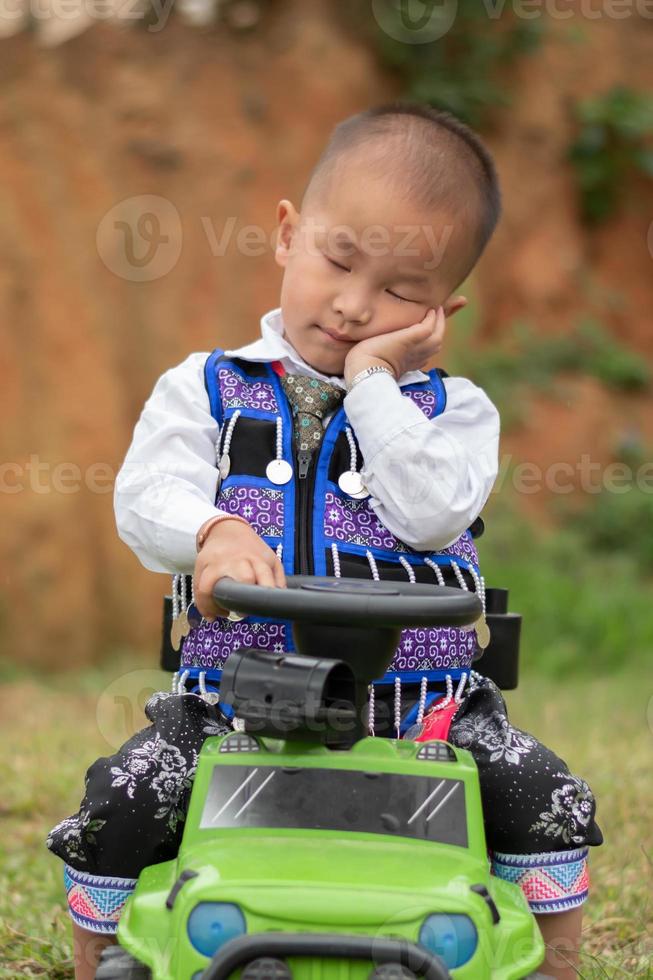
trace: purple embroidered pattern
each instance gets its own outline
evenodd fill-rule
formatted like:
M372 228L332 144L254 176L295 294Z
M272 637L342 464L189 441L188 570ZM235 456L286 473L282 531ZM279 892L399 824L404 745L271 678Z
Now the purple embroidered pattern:
M337 496L328 490L325 495L325 537L344 543L355 544L366 547L380 548L396 552L407 552L408 548L393 535L379 520L369 505L369 501Z
M435 409L436 399L434 392L431 390L418 390L416 391L404 392L404 396L410 398L422 411L428 418L431 418Z
M438 554L455 556L468 561L477 569L479 565L478 554L470 532L467 530L450 546L441 550Z
M284 652L286 644L286 628L284 623L266 622L251 622L246 619L235 623L221 618L211 623L203 622L199 627L192 629L184 641L182 646L181 667L198 667L202 669L221 669L231 652L242 647L263 650L276 653Z
M283 533L283 492L269 488L248 486L231 486L221 490L216 500L216 504L225 510L245 518L259 535L277 536L281 537Z
M278 407L273 386L268 382L259 380L253 381L246 381L227 368L222 367L218 368L218 381L220 388L223 411L232 408L249 408L278 414Z
M242 621L235 624L221 618L213 623L204 623L187 636L182 647L182 668L221 669L231 650L246 647L283 653L289 640L284 623ZM393 535L379 519L371 507L369 499L359 500L326 489L324 504L324 535L327 546L334 541L346 549L349 544L391 553L418 554ZM476 647L475 630L421 628L402 631L399 645L389 670L393 672L408 672L433 669L470 668ZM229 512L244 517L259 535L275 538L283 537L284 511L284 491L275 487L238 485L233 478L218 494L216 503ZM276 414L279 410L274 387L268 380L245 379L229 366L219 366L218 379L223 409L255 409ZM478 568L478 556L471 536L467 530L456 542L436 554L466 561ZM403 393L416 404L427 418L432 418L436 412L437 397L431 388L422 389Z
M286 629L284 624L249 622L229 623L222 620L217 620L212 623L205 623L190 632L184 641L182 651L181 668L221 669L232 650L246 647L281 653L286 649ZM390 666L389 671L412 671L459 667L464 668L470 667L476 644L475 630L417 628L402 631L399 646Z
M473 629L466 631L454 628L415 628L402 631L399 646L388 670L392 672L428 670L447 668L470 668L476 647L476 633Z

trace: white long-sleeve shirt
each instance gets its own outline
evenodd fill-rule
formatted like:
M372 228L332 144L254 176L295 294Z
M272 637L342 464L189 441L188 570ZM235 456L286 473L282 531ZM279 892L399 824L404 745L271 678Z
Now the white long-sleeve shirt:
M465 378L443 378L447 399L444 412L428 420L419 407L401 392L401 386L426 380L427 375L417 370L406 373L397 382L388 374L378 373L361 380L344 399L344 407L365 461L360 475L371 495L370 504L382 523L401 540L417 550L438 550L451 544L476 519L487 500L498 471L499 414L485 392ZM145 567L155 572L193 572L197 530L207 519L223 512L214 505L217 489L216 447L221 430L212 416L204 381L204 366L209 352L195 353L160 377L135 426L132 442L115 482L114 507L119 536L134 552ZM253 362L280 361L287 373L308 375L345 388L344 378L324 376L304 362L284 336L280 308L267 312L261 319L261 339L226 354Z

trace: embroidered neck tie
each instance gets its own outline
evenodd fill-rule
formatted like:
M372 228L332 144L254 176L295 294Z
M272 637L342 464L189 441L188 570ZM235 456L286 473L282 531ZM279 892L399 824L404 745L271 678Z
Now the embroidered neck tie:
M295 439L298 450L311 452L320 445L323 435L323 419L339 406L344 396L344 391L328 383L306 376L285 374L281 379L281 384L291 406L293 414Z

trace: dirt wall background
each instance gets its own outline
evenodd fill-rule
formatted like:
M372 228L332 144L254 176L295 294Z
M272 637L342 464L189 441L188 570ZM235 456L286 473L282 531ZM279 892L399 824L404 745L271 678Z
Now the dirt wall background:
M253 32L237 35L192 29L172 19L158 35L99 24L55 49L42 49L28 32L0 41L0 359L1 459L5 461L0 544L0 658L47 667L97 661L119 647L151 648L154 661L165 578L145 571L114 532L111 488L140 410L158 375L191 352L242 343L256 336L260 314L277 304L280 274L267 247L259 257L243 256L233 244L222 256L213 255L206 223L219 236L231 216L236 232L250 224L262 225L272 237L278 199L296 199L332 125L352 112L397 95L397 83L381 71L369 48L345 31L326 0L290 0L274 7ZM563 157L571 136L571 99L598 94L617 82L653 91L652 22L633 18L582 22L582 45L566 20L552 23L542 48L510 69L513 105L498 114L496 127L485 137L496 159L504 191L504 217L472 283L482 316L481 343L493 343L515 318L526 315L542 332L564 331L589 305L612 331L651 362L650 322L653 297L653 259L647 243L653 212L653 192L643 179L625 188L620 212L596 232L581 226L572 172ZM570 379L566 404L538 397L526 425L505 437L502 450L541 463L576 458L591 447L594 458L608 460L618 432L635 426L651 444L653 420L647 395L613 396L588 378ZM170 243L180 254L171 271L152 281L129 281L111 269L113 259L98 230L108 212L130 197L157 194L173 204L179 219ZM545 512L545 498L526 503Z

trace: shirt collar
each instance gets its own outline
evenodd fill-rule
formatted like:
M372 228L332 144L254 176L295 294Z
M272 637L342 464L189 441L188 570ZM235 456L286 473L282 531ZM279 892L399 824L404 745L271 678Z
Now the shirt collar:
M281 308L276 308L265 313L261 318L261 336L258 340L237 349L224 351L228 356L258 362L280 361L288 373L305 375L325 381L346 390L344 378L340 376L328 376L319 372L305 362L285 337ZM412 371L404 374L400 380L401 386L425 381L429 376L421 371Z

